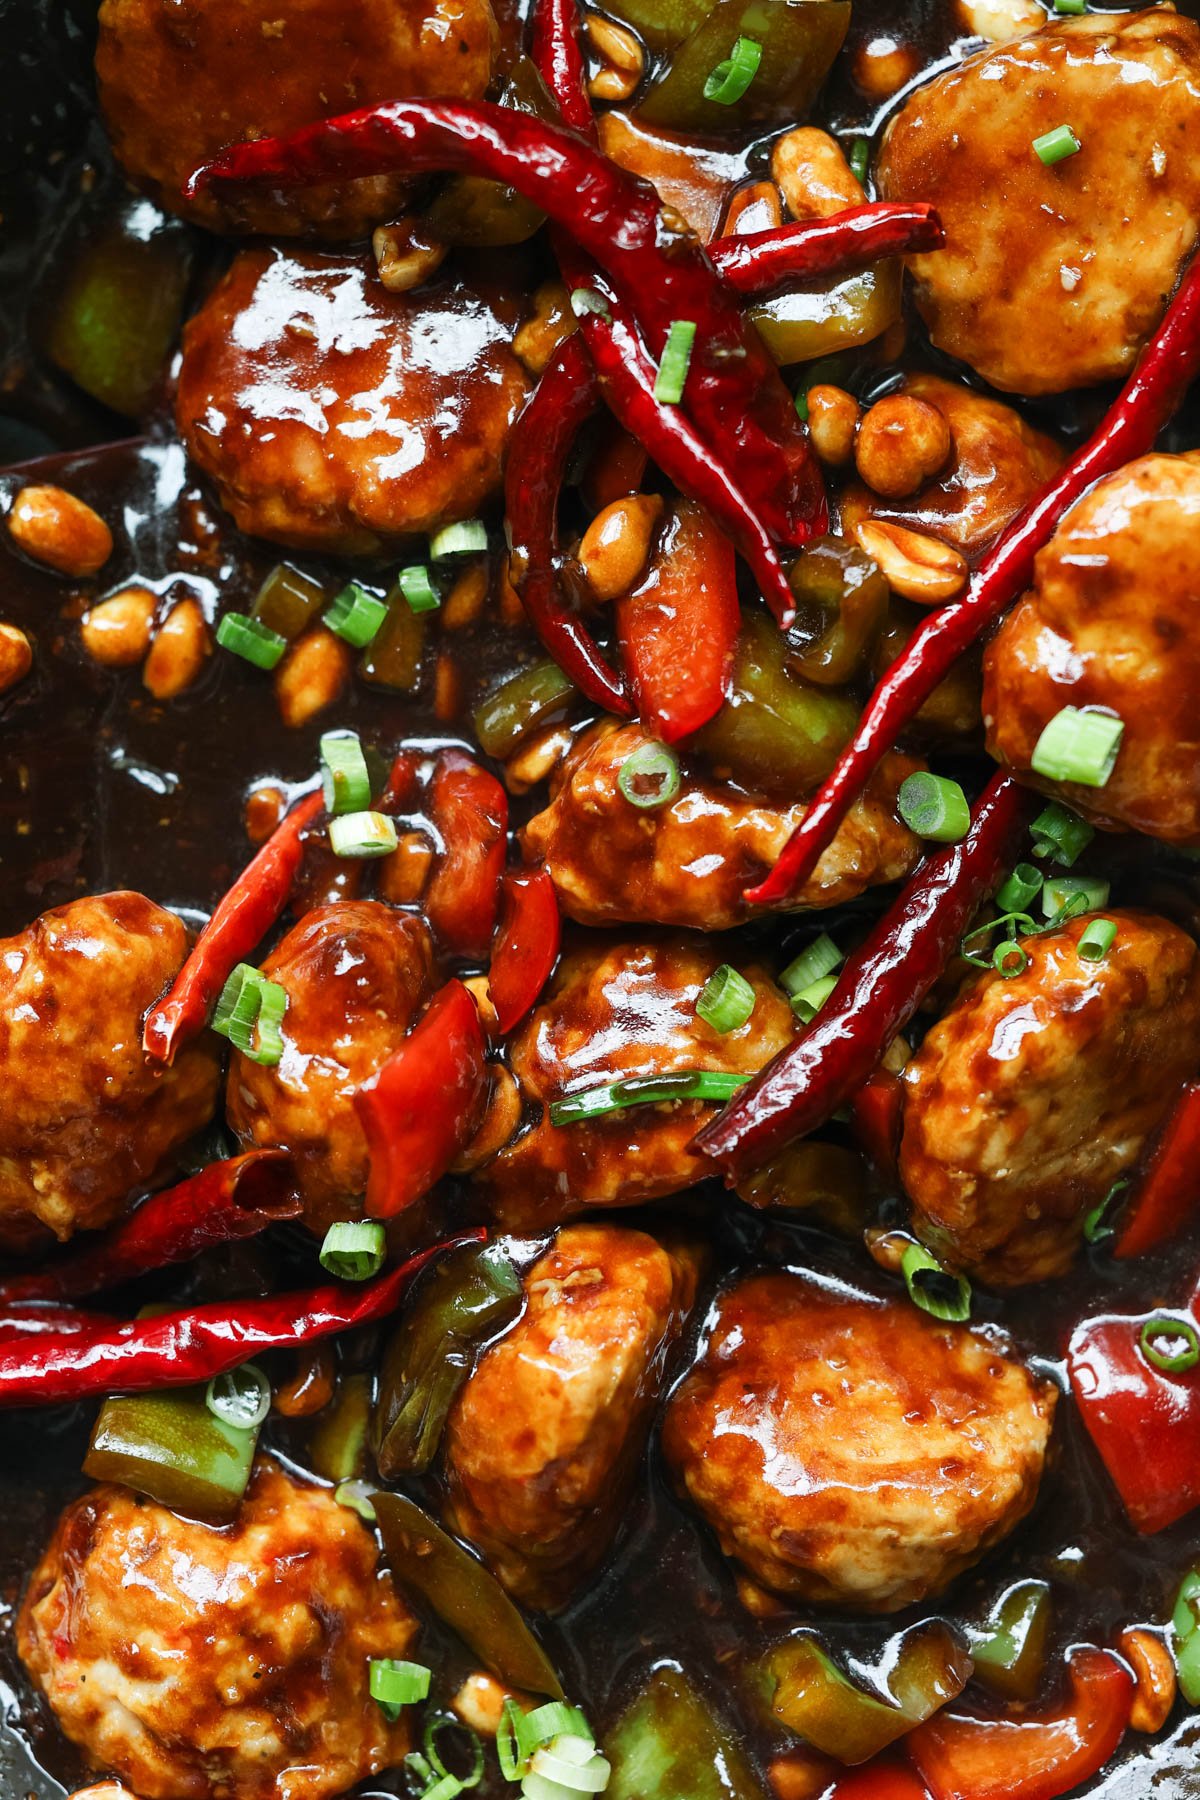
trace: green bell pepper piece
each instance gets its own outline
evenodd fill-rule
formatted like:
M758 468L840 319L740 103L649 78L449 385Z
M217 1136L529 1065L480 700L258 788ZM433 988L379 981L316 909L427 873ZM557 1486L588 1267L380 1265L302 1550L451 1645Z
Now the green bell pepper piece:
M746 309L776 362L784 366L828 356L874 341L899 319L901 310L902 264L889 259L834 282L800 283Z
M577 692L572 682L552 660L538 663L510 678L478 705L474 713L474 726L480 744L488 755L501 760L510 754L524 738L540 725L564 714Z
M638 116L649 124L701 135L745 134L748 127L766 131L795 123L809 111L846 37L851 11L849 0L716 0L688 39L678 46L638 107ZM729 105L705 97L705 83L743 36L761 45L761 61L743 94Z
M239 1428L226 1423L207 1408L205 1386L111 1398L101 1406L83 1468L94 1480L120 1483L176 1511L205 1519L224 1520L235 1515L249 1480L260 1428Z
M968 1632L976 1678L989 1689L1007 1699L1030 1701L1036 1696L1045 1662L1052 1607L1050 1584L1036 1579L1017 1583L1000 1596L982 1628Z
M960 1694L971 1672L971 1659L957 1638L943 1624L935 1623L906 1634L888 1678L888 1700L867 1692L846 1676L811 1634L801 1633L776 1646L764 1658L760 1668L771 1689L770 1707L773 1718L793 1731L820 1752L851 1766L865 1763Z
M605 1800L766 1800L764 1791L734 1734L725 1727L706 1696L702 1696L678 1668L658 1667L604 1740L603 1749L612 1766Z

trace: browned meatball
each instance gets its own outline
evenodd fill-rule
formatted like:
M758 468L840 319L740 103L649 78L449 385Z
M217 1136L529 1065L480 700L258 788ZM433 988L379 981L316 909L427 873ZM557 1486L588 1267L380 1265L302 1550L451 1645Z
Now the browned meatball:
M33 1246L50 1231L60 1238L108 1223L134 1189L167 1169L180 1146L212 1116L220 1076L212 1042L193 1043L166 1070L146 1060L141 1045L143 1015L169 985L187 954L188 936L182 921L137 893L118 892L82 899L44 914L23 932L0 942L0 1066L4 1071L4 1103L0 1118L0 1246L15 1249Z
M1063 517L1052 541L1037 557L1034 588L1007 619L985 654L984 709L989 748L998 760L1027 777L1041 731L1064 706L1101 707L1116 712L1126 725L1113 773L1103 787L1038 782L1102 825L1132 828L1173 842L1200 846L1200 642L1196 630L1196 596L1200 588L1200 455L1143 457L1099 483Z
M882 1302L850 1295L844 1288L776 1271L743 1280L721 1299L700 1361L672 1397L664 1422L663 1449L680 1485L714 1529L723 1549L767 1588L806 1602L884 1613L936 1594L1022 1519L1035 1502L1057 1397L1052 1387L1037 1382L986 1333L935 1321L904 1300Z
M702 938L679 935L631 943L594 942L564 957L547 996L511 1040L510 1065L523 1101L536 1112L531 1122L479 1175L499 1217L515 1229L542 1229L591 1206L630 1205L683 1190L715 1171L691 1146L691 1139L716 1108L693 1100L642 1106L560 1126L550 1123L549 1108L553 1101L635 1076L672 1074L700 1069L752 1075L790 1041L795 1023L788 1000L759 963L738 965L756 991L755 1010L746 1024L721 1036L695 1015L695 1004L706 982L724 960L720 947Z
M288 1004L282 1027L284 1050L278 1066L262 1066L235 1052L227 1083L227 1117L245 1146L284 1146L294 1158L307 1224L316 1232L349 1213L351 1201L365 1191L369 1161L366 1139L351 1100L354 1093L399 1046L432 985L434 956L425 922L372 901L351 901L315 908L287 935L262 965L265 974L287 990Z
M1104 915L1118 924L1117 938L1101 961L1081 960L1075 948L1089 920L1078 918L1053 934L1023 941L1030 964L1015 978L989 973L968 985L904 1070L905 1099L899 1170L913 1204L915 1229L948 1262L1003 1287L1047 1279L1067 1269L1080 1243L1084 1216L1132 1164L1200 1059L1200 957L1192 940L1174 925L1148 914L1113 910Z
M677 797L667 806L652 810L633 807L618 786L619 767L651 736L637 723L621 726L601 725L584 735L556 776L551 803L524 828L525 852L546 864L566 915L586 924L641 922L713 930L732 928L749 916L742 892L764 877L807 810L801 802L783 808L704 775L694 763L685 767ZM910 872L920 855L920 844L897 817L896 796L900 784L917 765L905 756L889 755L792 905L800 907L832 906L853 899L871 885L898 880Z
M48 1700L60 1727L96 1767L115 1771L145 1800L326 1800L398 1761L410 1745L406 1722L390 1724L367 1690L371 1657L406 1658L416 1637L417 1624L378 1569L376 1541L352 1510L262 1459L234 1524L220 1529L182 1518L117 1486L98 1486L68 1507L30 1584L17 1623L17 1648L29 1675Z
M525 1278L526 1310L511 1331L484 1354L451 1415L446 1442L451 1518L456 1531L478 1544L505 1586L525 1603L544 1608L560 1605L602 1558L619 1524L662 1385L667 1355L694 1299L697 1269L694 1253L661 1245L644 1232L584 1223L565 1229Z
M932 202L947 229L945 249L912 259L917 301L936 345L967 362L999 389L1026 394L1058 392L1124 375L1160 317L1183 262L1195 243L1200 212L1200 27L1164 7L1138 13L1066 19L951 68L912 95L889 127L876 172L883 197ZM1047 167L1033 149L1034 140L1067 125L1082 145L1079 152Z
M489 0L358 0L350 6L331 0L232 0L102 0L96 60L100 97L113 147L128 176L169 208L215 230L291 234L311 230L329 239L359 236L371 224L394 215L405 186L401 176L388 176L280 193L248 189L216 200L208 194L185 200L181 188L194 169L231 141L289 133L320 118L410 96L474 99L483 96L491 78L495 25Z
M290 546L368 554L396 541L471 516L498 487L507 433L526 396L526 376L511 347L519 304L497 288L444 279L412 295L388 293L367 259L257 248L243 251L185 331L176 407L179 430L195 462L215 482L222 502L243 530Z

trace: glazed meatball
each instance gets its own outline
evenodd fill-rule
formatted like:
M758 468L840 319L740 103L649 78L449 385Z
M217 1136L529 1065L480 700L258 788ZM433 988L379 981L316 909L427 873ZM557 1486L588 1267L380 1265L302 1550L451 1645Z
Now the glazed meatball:
M285 937L262 965L265 975L284 986L289 1001L282 1027L284 1050L277 1066L263 1066L236 1052L231 1059L227 1088L227 1119L245 1147L280 1146L292 1152L304 1206L304 1221L316 1232L348 1214L349 1201L365 1191L369 1163L367 1143L352 1102L353 1093L396 1051L433 984L433 954L425 922L374 901L349 901L315 908Z
M1105 478L1069 511L1036 562L1034 589L1007 618L985 655L984 709L989 748L999 761L1027 778L1041 731L1064 706L1099 707L1116 712L1126 725L1113 773L1102 788L1040 782L1101 825L1130 828L1183 845L1200 846L1200 652L1196 601L1200 588L1200 456L1187 456L1150 455Z
M509 1333L484 1354L448 1421L447 1466L453 1529L478 1544L504 1585L524 1603L543 1608L559 1605L602 1558L616 1531L645 1444L668 1353L694 1299L698 1263L689 1248L671 1249L643 1232L586 1223L563 1230L525 1279L526 1311Z
M1148 914L1113 910L1105 915L1119 926L1113 945L1100 961L1083 961L1075 948L1089 920L1076 918L1059 931L1023 942L1029 966L1015 978L989 973L969 984L903 1071L905 1097L900 1169L918 1233L948 1263L1002 1287L1047 1279L1064 1273L1080 1244L1084 1217L1131 1166L1200 1060L1200 958L1193 940L1172 924Z
M651 810L630 806L617 785L621 764L651 737L641 725L605 725L586 733L556 776L551 803L524 828L523 842L527 855L546 864L565 914L587 925L640 922L713 930L730 929L749 916L742 892L765 876L806 811L802 802L783 808L705 776L693 763L685 768L677 796L669 805ZM906 756L890 755L791 905L824 908L853 899L872 885L899 880L910 872L920 855L920 844L898 818L895 798L901 782L917 765Z
M215 1051L209 1042L190 1045L167 1070L146 1060L141 1045L143 1015L169 985L188 953L188 932L177 917L134 892L116 892L75 901L40 916L27 930L0 942L0 1066L4 1071L5 1100L0 1123L0 1248L36 1247L50 1231L59 1238L109 1223L133 1190L169 1169L176 1151L212 1117L220 1077Z
M215 482L221 500L242 530L289 546L364 554L472 515L498 487L507 433L524 401L527 378L511 347L519 304L498 289L445 279L412 295L389 293L377 280L369 259L255 248L243 252L185 330L176 407L179 430L195 462Z
M488 0L359 0L351 7L327 0L180 0L102 0L96 66L101 104L116 156L131 179L169 209L217 231L293 234L310 231L327 238L352 238L397 211L405 182L395 175L273 194L258 188L215 200L207 194L185 200L181 189L190 173L232 141L288 134L319 118L409 96L480 99L490 83L496 27Z
M391 1724L368 1692L368 1662L373 1657L405 1658L418 1626L378 1568L376 1541L353 1511L261 1458L235 1524L221 1529L183 1518L120 1487L98 1486L68 1507L34 1576L17 1620L17 1647L27 1672L47 1699L62 1730L97 1767L115 1771L145 1800L326 1800L398 1761L409 1747L406 1723Z
M681 935L630 943L593 942L564 956L548 994L511 1039L510 1067L527 1110L527 1125L479 1175L499 1218L513 1229L543 1229L588 1207L630 1205L685 1189L715 1171L690 1143L715 1106L692 1101L640 1106L558 1126L550 1122L550 1103L615 1081L701 1069L752 1075L790 1041L795 1023L788 1000L759 963L738 965L757 995L754 1012L744 1025L721 1036L696 1016L695 1005L705 983L724 960L720 948L702 938Z
M702 1356L669 1402L662 1444L675 1478L715 1531L723 1549L766 1588L807 1603L887 1613L937 1593L1017 1524L1034 1505L1057 1397L983 1332L935 1321L904 1300L880 1302L788 1273L774 1272L745 1278L719 1301Z
M1056 392L1123 376L1159 320L1183 262L1195 244L1200 213L1200 26L1163 7L1144 12L1068 19L976 56L938 76L909 99L889 127L876 171L883 198L932 202L946 227L946 248L911 259L918 304L935 345L966 362L1001 390L1031 395ZM1066 125L1081 144L1079 152L1047 167L1032 148L1035 140Z

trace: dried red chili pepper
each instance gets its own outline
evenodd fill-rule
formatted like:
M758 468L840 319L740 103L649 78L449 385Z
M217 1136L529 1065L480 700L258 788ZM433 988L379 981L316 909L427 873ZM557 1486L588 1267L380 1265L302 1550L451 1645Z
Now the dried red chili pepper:
M597 440L580 484L585 504L594 512L602 511L615 500L638 493L642 488L649 459L645 448L610 414L597 423Z
M0 1311L0 1344L25 1342L44 1337L78 1336L92 1332L99 1327L115 1325L119 1322L107 1316L62 1305L36 1303L5 1305Z
M743 1175L778 1154L787 1143L816 1129L865 1085L891 1040L905 1025L948 963L973 915L1013 863L1033 808L1033 798L1006 776L997 773L978 802L967 837L926 857L899 897L842 969L837 986L807 1030L774 1058L694 1140L697 1148L722 1165L729 1176Z
M896 1176L903 1114L903 1086L897 1075L887 1070L877 1069L855 1096L851 1104L852 1125L857 1139L878 1170L892 1177Z
M1140 1160L1123 1206L1111 1252L1115 1259L1122 1260L1145 1254L1179 1233L1200 1209L1200 1082L1187 1083L1164 1125Z
M439 754L430 789L429 812L442 846L422 903L425 915L444 949L455 956L482 959L487 953L495 930L506 851L508 806L506 791L497 779L465 753L449 749Z
M719 274L743 297L762 296L787 283L847 273L884 258L940 249L946 237L936 210L930 205L876 202L856 207L819 220L793 223L755 233L729 236L709 244L708 253Z
M19 1273L0 1282L0 1306L16 1300L47 1300L83 1297L170 1264L188 1260L211 1247L255 1235L273 1223L299 1215L301 1207L290 1157L280 1149L259 1149L211 1165L177 1186L153 1196L96 1241L36 1273Z
M462 1243L483 1241L487 1233L480 1229L462 1233L424 1250L376 1280L357 1286L332 1284L264 1299L210 1303L118 1325L106 1320L89 1330L21 1343L0 1343L0 1407L58 1404L110 1393L149 1390L204 1382L266 1351L304 1344L378 1320L394 1311L411 1280L432 1258Z
M284 909L303 856L303 832L324 806L320 790L303 798L283 820L215 908L166 996L150 1009L144 1024L143 1049L151 1059L170 1065L178 1049L202 1030L224 985L237 963L247 959Z
M883 1760L875 1759L860 1768L837 1773L832 1786L823 1792L820 1800L930 1800L928 1790L911 1769L888 1758Z
M807 880L852 803L885 752L890 749L958 659L1030 584L1036 552L1046 543L1066 510L1098 479L1148 451L1200 368L1200 259L1193 259L1164 317L1120 395L1095 432L1036 499L1015 518L975 572L966 598L930 612L876 687L856 731L769 875L745 897L756 905L776 904L788 898Z
M561 937L561 920L554 887L547 873L542 869L510 871L504 878L501 924L489 972L489 993L496 1016L499 1035L506 1035L535 1004L557 961Z
M537 0L532 17L532 60L558 104L565 124L591 139L594 134L594 117L587 86L587 69L580 39L577 0Z

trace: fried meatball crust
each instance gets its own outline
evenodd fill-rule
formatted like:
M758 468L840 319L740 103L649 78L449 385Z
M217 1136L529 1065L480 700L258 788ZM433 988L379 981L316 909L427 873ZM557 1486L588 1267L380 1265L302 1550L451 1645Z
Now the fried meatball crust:
M455 1530L478 1545L503 1584L523 1603L543 1609L559 1606L602 1558L615 1535L646 1442L653 1410L660 1393L669 1351L695 1298L698 1255L687 1246L668 1247L645 1233L603 1223L566 1227L525 1277L525 1310L511 1330L485 1353L458 1400L448 1423L446 1460L450 1520Z
M239 253L224 278L185 328L176 404L178 431L241 530L291 547L365 555L474 514L499 485L507 434L525 399L528 380L512 349L520 302L494 284L442 279L410 295L390 293L379 283L369 258L258 247Z
M188 1045L168 1070L147 1060L141 1046L143 1015L172 982L188 952L188 933L179 918L135 892L120 891L81 899L41 915L24 931L0 942L0 1065L4 1072L4 1104L0 1118L0 1247L20 1249L38 1245L50 1231L59 1239L109 1223L133 1191L170 1168L175 1152L212 1117L220 1078L215 1047L205 1040Z
M806 1603L886 1613L938 1593L1029 1513L1040 1482L1057 1396L981 1331L935 1321L904 1300L876 1301L791 1273L771 1272L742 1280L719 1300L700 1359L667 1405L663 1449L678 1484L716 1532L722 1549L766 1588Z
M25 1596L17 1621L17 1652L63 1730L96 1767L115 1771L145 1800L327 1800L399 1761L410 1746L406 1722L390 1723L367 1691L370 1657L405 1658L417 1635L417 1624L377 1565L377 1543L358 1517L323 1489L302 1484L265 1457L259 1460L236 1522L221 1529L183 1518L118 1486L98 1486L67 1507Z
M100 100L115 155L131 180L167 208L215 231L291 235L310 232L326 239L354 238L397 212L407 184L396 174L282 192L250 186L217 199L208 193L184 198L183 185L194 170L231 142L291 133L318 119L405 97L479 99L490 83L497 29L488 0L356 0L352 7L329 0L232 0L102 0L95 62Z
M525 826L521 840L529 858L544 862L566 915L584 924L648 923L706 930L732 929L750 915L742 893L766 876L807 809L802 802L784 808L704 775L690 759L682 771L679 793L669 805L650 810L632 807L618 788L621 763L652 738L641 724L605 724L584 733L554 778L551 803ZM922 846L898 817L895 798L902 781L919 765L908 757L891 753L853 807L811 877L789 904L791 908L829 907L855 898L871 886L903 879L916 865Z
M1034 588L1006 619L985 654L984 712L990 752L1003 764L1101 825L1135 830L1182 845L1200 844L1200 458L1196 453L1143 457L1101 481L1069 510L1035 564ZM1126 725L1113 773L1102 788L1044 782L1030 771L1040 732L1064 706L1109 708Z
M913 1205L914 1229L947 1263L1001 1287L1049 1279L1067 1270L1080 1244L1084 1217L1131 1166L1200 1061L1200 955L1193 940L1169 921L1147 913L1110 909L1103 915L1118 924L1116 940L1101 961L1084 961L1075 950L1089 918L1072 920L1060 931L1022 941L1030 963L1015 978L989 973L968 984L903 1071L904 1105L899 1174Z
M918 89L895 116L882 146L876 175L883 198L932 202L947 231L945 249L910 259L919 307L935 345L969 364L998 389L1029 395L1058 392L1124 376L1158 321L1196 237L1200 210L1200 26L1162 7L1138 13L1071 18L972 57ZM1032 149L1033 140L1067 123L1083 146L1078 153L1047 167Z
M226 1092L227 1119L244 1147L280 1146L291 1152L304 1207L304 1222L316 1233L349 1214L353 1198L364 1193L369 1169L368 1145L351 1098L398 1047L433 985L433 951L425 922L375 901L347 901L315 908L290 931L262 964L264 974L284 987L289 999L282 1026L283 1054L277 1066L264 1066L235 1051L231 1059Z
M795 1023L788 1000L760 963L737 965L756 992L755 1010L746 1024L721 1036L696 1016L695 1004L706 982L724 960L721 947L699 936L674 935L637 942L594 941L564 956L546 997L511 1038L509 1063L526 1110L526 1125L477 1176L498 1218L513 1230L543 1230L591 1206L629 1206L684 1190L716 1171L690 1144L715 1106L692 1100L623 1110L593 1119L555 1127L548 1111L552 1101L618 1080L702 1069L751 1075L790 1041Z

